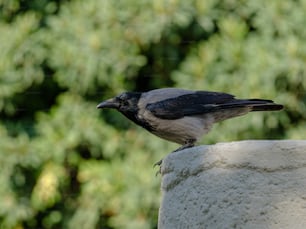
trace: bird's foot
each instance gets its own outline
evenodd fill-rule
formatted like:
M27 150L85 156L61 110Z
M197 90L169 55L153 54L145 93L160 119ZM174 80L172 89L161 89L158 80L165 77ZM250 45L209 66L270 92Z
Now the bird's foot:
M172 153L180 151L184 149L193 147L195 145L195 141L197 140L194 139L190 139L186 141L184 145L183 145L177 149L171 152ZM156 168L154 167L159 166L159 168L155 175L158 176L156 175L161 174L161 167L163 160L162 158L161 160L160 160L157 162L153 164L153 168Z

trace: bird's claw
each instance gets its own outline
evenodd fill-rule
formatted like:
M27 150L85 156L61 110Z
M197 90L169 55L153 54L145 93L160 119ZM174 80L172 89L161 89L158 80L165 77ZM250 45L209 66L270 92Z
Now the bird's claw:
M157 166L161 166L163 160L162 159L157 162L153 164L153 168L155 168Z
M162 159L158 161L159 162L154 163L153 168L156 168L154 167L159 166L159 168L155 175L155 176L159 176L157 175L161 174L161 167L163 159L162 161Z

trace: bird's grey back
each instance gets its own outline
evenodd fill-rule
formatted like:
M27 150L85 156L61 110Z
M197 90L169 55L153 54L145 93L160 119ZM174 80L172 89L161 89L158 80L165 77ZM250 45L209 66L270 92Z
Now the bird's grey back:
M168 99L177 97L182 95L195 93L193 92L195 91L182 89L174 88L160 88L162 89L157 89L142 93L142 95L139 102L142 104L153 103Z

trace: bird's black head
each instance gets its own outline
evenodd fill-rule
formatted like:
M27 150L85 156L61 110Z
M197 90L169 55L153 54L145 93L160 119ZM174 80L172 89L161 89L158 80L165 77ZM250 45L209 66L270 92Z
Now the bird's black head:
M99 108L111 108L116 109L127 116L131 114L133 114L137 113L138 109L137 104L141 94L140 92L125 92L115 97L102 102L96 107Z
M97 107L98 108L111 108L116 109L119 111L129 119L136 123L137 124L150 131L152 130L152 126L144 120L138 115L139 110L138 103L142 93L140 92L124 92L124 93L100 103Z

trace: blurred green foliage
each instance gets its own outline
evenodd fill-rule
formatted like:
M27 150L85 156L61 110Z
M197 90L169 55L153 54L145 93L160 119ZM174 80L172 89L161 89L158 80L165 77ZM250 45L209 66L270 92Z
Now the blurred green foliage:
M155 177L154 163L178 146L158 139L130 122L117 112L96 110L97 103L122 91L131 90L143 91L161 87L177 87L228 92L241 97L255 97L272 99L286 106L283 112L252 114L218 124L202 143L251 139L305 139L306 111L306 0L284 1L209 0L171 1L160 0L88 1L73 0L69 1L49 0L0 0L0 166L0 228L16 229L27 228L72 228L77 229L110 228L156 228L160 197L159 188L160 177Z

